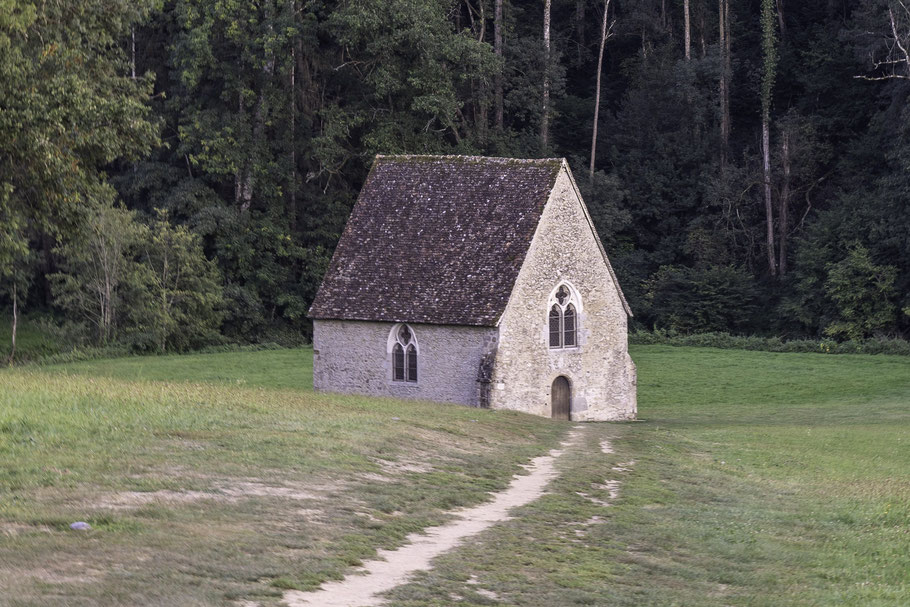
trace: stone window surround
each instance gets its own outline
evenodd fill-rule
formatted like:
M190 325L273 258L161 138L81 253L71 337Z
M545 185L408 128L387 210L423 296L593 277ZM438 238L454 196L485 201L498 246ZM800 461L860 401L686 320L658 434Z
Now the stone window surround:
M545 342L550 353L557 353L578 351L583 344L583 335L582 330L584 318L584 310L581 298L577 288L569 280L559 279L547 298L547 304L544 312ZM575 313L575 346L549 346L549 331L550 313L554 305L559 307L561 311L560 318L561 332L562 330L562 319L565 311L571 304ZM559 290L564 285L569 292L569 296L561 305L556 296Z
M386 359L387 381L395 386L417 388L420 384L423 373L421 365L420 346L415 332L412 326L408 323L394 323L387 337L386 354ZM417 381L403 380L396 380L394 376L394 367L393 350L396 344L400 344L398 336L402 327L406 327L410 333L410 340L408 345L413 345L416 352L417 364ZM402 345L404 352L404 357L405 373L407 374L408 359L406 346Z

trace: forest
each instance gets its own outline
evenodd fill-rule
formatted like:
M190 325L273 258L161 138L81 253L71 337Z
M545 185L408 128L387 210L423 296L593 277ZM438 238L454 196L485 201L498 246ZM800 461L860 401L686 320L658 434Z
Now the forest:
M49 318L72 343L147 351L182 351L219 343L291 342L308 339L310 328L306 313L375 154L436 153L568 158L633 311L633 329L684 334L711 332L802 339L910 338L910 0L80 0L0 0L0 308L14 331L24 314Z

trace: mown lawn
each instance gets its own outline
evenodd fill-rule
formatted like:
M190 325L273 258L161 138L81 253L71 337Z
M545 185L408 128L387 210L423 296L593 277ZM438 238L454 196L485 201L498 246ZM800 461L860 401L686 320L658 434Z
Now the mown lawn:
M519 517L439 560L438 569L392 592L395 606L464 605L759 606L910 605L910 362L907 358L767 353L647 346L632 349L639 368L640 422L622 425L597 424L589 430L586 448L570 451L560 462L562 475L549 495L525 508ZM609 501L606 480L621 480L620 495L608 509L598 505L578 493ZM600 454L598 444L611 437L615 454Z
M501 489L523 461L556 445L572 425L515 414L420 403L312 394L309 350L274 351L96 361L65 366L0 372L0 605L212 605L247 600L276 605L282 587L306 588L340 575L380 547L397 545L407 533L442 519L444 510L481 501L487 491ZM584 444L567 452L559 462L562 475L543 499L438 560L436 569L389 593L392 606L452 605L910 605L910 358L784 354L639 345L631 352L639 366L639 423L586 425ZM87 520L95 529L79 533L67 527L74 520ZM610 499L608 481L621 481L619 497ZM602 453L602 440L611 439L615 453Z
M47 367L48 371L97 377L106 377L124 380L145 380L169 382L190 382L249 387L288 389L300 392L312 390L312 349L283 349L252 352L230 352L214 354L194 354L175 356L140 356L81 362Z

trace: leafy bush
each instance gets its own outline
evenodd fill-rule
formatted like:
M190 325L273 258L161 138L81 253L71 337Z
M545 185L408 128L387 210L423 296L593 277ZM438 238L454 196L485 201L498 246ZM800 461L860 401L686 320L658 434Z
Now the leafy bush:
M746 329L754 318L757 307L757 292L753 280L746 271L733 266L720 265L701 267L662 266L648 281L646 296L652 317L661 319L662 328L683 333L691 333Z
M219 274L215 265L204 257L199 236L182 226L173 227L163 212L148 226L138 221L134 213L111 205L101 204L94 209L82 229L74 232L58 249L60 271L50 276L57 304L67 312L72 323L82 328L96 346L127 345L133 350L183 351L220 341L223 300Z
M134 322L135 333L143 333L150 342L145 342L162 352L169 350L184 351L220 341L219 327L222 319L223 300L220 274L215 264L206 258L202 250L200 237L183 226L171 226L166 212L160 210L144 235L142 262L146 270L143 303L145 322Z
M842 341L801 339L797 340L783 340L779 337L739 336L723 332L713 332L694 334L682 334L664 331L637 331L629 334L629 342L633 344L648 345L658 344L676 346L705 347L775 352L811 352L831 354L885 354L910 356L910 341L892 338L872 338Z
M846 337L852 339L859 339L873 335L892 326L896 317L896 307L892 301L895 291L894 283L897 277L897 268L893 266L882 266L874 264L869 250L860 244L856 244L850 248L847 257L836 263L828 264L828 277L824 284L825 293L835 304L840 318L826 327L825 334L834 337Z
M127 323L129 310L136 308L145 287L145 273L139 258L145 236L145 227L136 221L134 213L111 205L106 201L100 202L90 212L84 224L69 234L67 238L55 251L59 259L59 272L48 276L52 286L56 304L65 310L71 319L88 327L96 345L107 345L118 338L120 328Z

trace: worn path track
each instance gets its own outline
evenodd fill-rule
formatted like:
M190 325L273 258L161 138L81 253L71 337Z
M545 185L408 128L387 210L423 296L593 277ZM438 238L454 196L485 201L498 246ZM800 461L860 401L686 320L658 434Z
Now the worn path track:
M395 550L380 550L377 559L366 563L362 569L340 581L323 584L321 589L313 592L289 591L284 594L284 602L291 607L372 607L385 603L378 595L407 582L410 576L417 571L428 570L432 559L457 546L461 541L482 531L496 523L508 520L511 509L530 503L542 495L546 486L558 474L553 464L564 451L552 450L548 455L535 458L526 467L530 474L513 477L508 489L494 495L493 500L472 508L453 512L457 519L444 525L427 528L423 534L410 534L405 545ZM585 426L576 426L561 447L571 447L580 441L585 431Z

